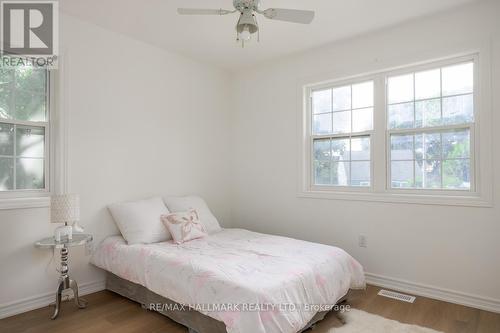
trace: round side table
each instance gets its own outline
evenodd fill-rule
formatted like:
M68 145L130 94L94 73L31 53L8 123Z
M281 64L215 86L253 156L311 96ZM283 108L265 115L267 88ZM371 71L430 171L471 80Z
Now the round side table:
M87 301L83 299L79 298L77 282L69 277L68 272L68 259L69 253L68 249L71 247L85 245L93 240L92 235L86 234L74 233L71 240L66 239L59 242L53 237L43 239L35 243L35 247L43 249L60 249L61 259L60 277L58 287L56 294L55 309L54 313L50 319L56 319L59 314L62 292L67 289L73 290L75 304L80 308L85 308L87 305Z

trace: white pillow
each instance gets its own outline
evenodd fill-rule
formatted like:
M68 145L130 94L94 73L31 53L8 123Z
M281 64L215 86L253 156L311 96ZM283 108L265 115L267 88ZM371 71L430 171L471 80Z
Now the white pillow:
M200 197L196 196L187 196L185 197L168 197L164 198L164 201L171 213L173 213L190 211L192 209L196 210L199 216L200 223L204 226L207 233L210 234L217 232L221 230L219 223L208 207L204 200Z
M109 206L108 207L121 233L129 245L141 243L145 244L166 241L172 238L169 232L163 225L160 217L165 214L170 214L161 197L155 197L150 199L142 200L131 202L116 203Z

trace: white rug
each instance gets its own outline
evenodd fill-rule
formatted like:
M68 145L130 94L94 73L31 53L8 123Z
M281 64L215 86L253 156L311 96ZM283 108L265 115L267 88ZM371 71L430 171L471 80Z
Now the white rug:
M440 333L438 331L414 325L405 324L363 311L355 309L350 309L350 310L339 315L345 322L345 324L341 325L335 316L330 316L318 324L315 329L309 332L316 333Z

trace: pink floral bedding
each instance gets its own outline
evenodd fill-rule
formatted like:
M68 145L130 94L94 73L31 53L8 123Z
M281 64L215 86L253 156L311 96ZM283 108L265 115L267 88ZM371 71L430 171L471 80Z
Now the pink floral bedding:
M224 229L218 233L178 245L171 241L145 245L127 245L121 236L109 237L100 244L91 260L93 264L120 277L141 285L158 294L182 304L186 304L215 319L224 322L229 333L291 333L299 331L309 322L318 310L333 305L351 289L365 288L365 280L362 266L343 250L335 247L287 238L256 233L240 229Z

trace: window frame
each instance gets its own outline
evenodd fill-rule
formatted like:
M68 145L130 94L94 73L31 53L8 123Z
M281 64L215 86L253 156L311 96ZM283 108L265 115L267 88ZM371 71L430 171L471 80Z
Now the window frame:
M374 120L375 122L375 79L371 76L362 76L351 79L344 79L326 82L320 84L310 85L305 88L306 99L305 103L307 116L307 131L306 135L309 139L309 155L308 172L309 176L308 183L311 190L316 191L338 191L359 192L372 191L374 174L373 169L374 164L373 159L373 142L372 140L375 129ZM338 139L343 138L351 140L354 138L361 138L364 137L370 137L370 186L320 185L316 185L315 181L314 158L311 157L314 152L314 141L318 139ZM336 112L351 111L351 132L347 133L329 134L313 134L313 125L312 121L313 113L312 106L313 96L313 92L322 90L339 88L346 86L351 86L351 108L347 110L336 111ZM373 80L374 88L374 99L372 117L373 126L371 130L359 132L352 132L352 114L353 110L359 110L352 108L352 85L368 82ZM351 158L348 163L351 164Z
M477 110L478 102L478 94L477 90L479 86L478 73L477 67L478 63L478 55L462 56L414 66L408 66L404 68L396 70L384 72L384 91L385 103L384 103L386 147L386 189L388 192L409 194L450 196L451 195L469 195L478 196L476 177L477 179L476 169L478 169L476 154L476 127L479 111ZM388 81L390 77L408 74L462 64L473 62L473 112L474 118L473 122L456 125L447 125L427 127L402 129L390 129L388 125L389 115L388 104ZM391 134L398 134L437 133L442 133L448 130L458 130L467 128L470 132L470 178L471 180L470 189L422 188L393 188L391 184ZM441 96L439 98L442 104L443 98L452 96ZM442 176L442 164L441 166L441 178ZM417 101L415 98L413 102Z
M13 119L8 119L0 118L0 123L10 124L16 126L20 126L39 127L44 129L44 189L16 189L4 191L0 191L0 209L26 208L37 207L44 207L48 206L48 199L54 188L54 157L55 143L53 139L54 128L55 90L56 85L55 80L55 71L47 69L45 89L46 103L46 117L45 121L28 121ZM14 146L16 139L14 137ZM17 156L14 154L14 160Z
M489 54L489 43L469 51L406 64L378 69L358 75L323 74L298 80L297 91L298 114L297 128L299 134L298 157L298 189L297 196L301 198L343 200L417 204L444 205L478 207L491 207L493 203L493 188L491 182L493 173L491 156L493 147L491 137L492 130L491 125L491 76L487 73L491 72L491 62ZM388 131L387 86L387 77L428 69L437 68L470 61L474 62L474 89L473 93L474 109L474 121L471 127L470 137L471 163L471 190L441 189L403 189L390 187L390 143ZM313 87L316 91L320 87L348 84L361 81L374 80L374 96L373 133L371 137L371 188L340 188L336 186L313 186L312 169L313 157L311 134L312 111L310 105L310 92ZM337 79L328 79L336 76L341 78ZM438 126L429 130L439 130ZM422 128L413 130L422 131Z

